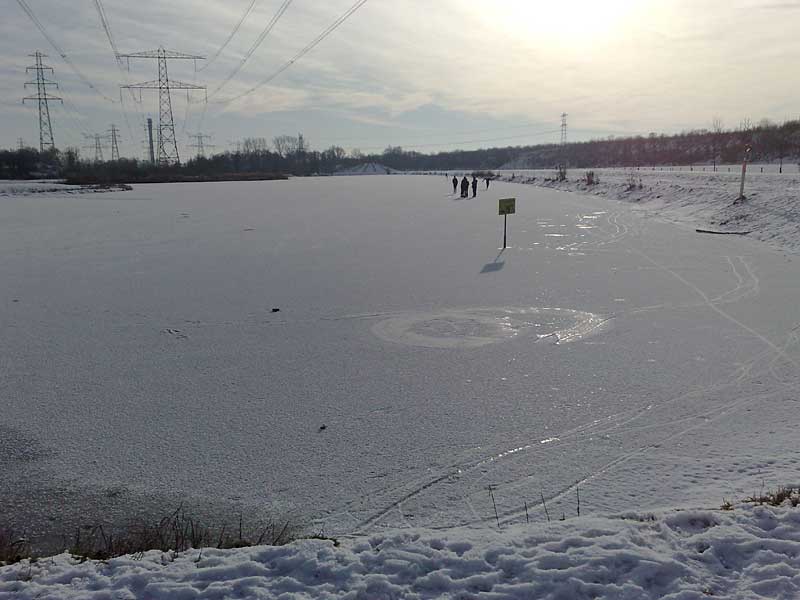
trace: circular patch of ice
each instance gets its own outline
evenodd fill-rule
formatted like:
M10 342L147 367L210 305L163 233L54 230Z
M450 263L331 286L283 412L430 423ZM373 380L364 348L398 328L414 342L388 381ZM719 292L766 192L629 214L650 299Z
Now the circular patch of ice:
M536 340L543 339L555 343L568 343L582 338L599 330L607 320L600 316L582 311L559 308L546 308L490 307L466 309L447 309L436 312L412 312L398 314L376 323L372 329L373 333L383 340L407 345L434 348L450 348L467 349L511 340L523 336L535 336Z

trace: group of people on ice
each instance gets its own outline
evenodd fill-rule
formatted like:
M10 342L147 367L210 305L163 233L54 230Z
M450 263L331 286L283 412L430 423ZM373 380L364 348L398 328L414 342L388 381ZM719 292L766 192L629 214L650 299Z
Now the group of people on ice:
M477 191L478 181L477 176L473 175L471 183L465 174L460 183L461 191L461 198L465 198L469 197L469 192L470 184L472 189L472 196L473 198L477 196ZM454 175L452 179L453 189L453 193L455 194L458 188L459 182L458 177ZM489 178L485 178L486 189L489 189L490 180Z

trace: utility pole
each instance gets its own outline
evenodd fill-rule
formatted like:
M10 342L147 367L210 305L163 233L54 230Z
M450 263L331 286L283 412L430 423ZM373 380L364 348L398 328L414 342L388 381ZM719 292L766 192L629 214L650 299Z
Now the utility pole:
M121 58L157 59L158 63L158 80L149 81L141 83L121 86L126 89L157 89L159 93L158 153L157 164L161 166L180 163L176 138L170 92L177 89L196 90L206 90L206 86L201 86L169 79L167 68L167 61L176 59L203 60L205 57L164 50L162 46L156 50L117 55Z
M111 123L111 127L109 131L109 135L111 143L111 148L112 156L111 160L115 162L119 160L118 137L119 129L117 129L115 125Z
M209 147L217 147L212 144L207 144L202 140L206 139L211 140L213 136L201 133L196 134L188 134L188 137L195 140L195 143L190 145L189 147L196 148L197 150L196 158L205 157L205 149Z
M23 98L23 104L28 100L34 100L38 101L39 117L40 143L40 151L51 150L55 148L48 102L50 100L64 101L59 97L50 95L47 91L47 86L54 86L58 89L58 84L45 78L44 71L54 72L52 68L42 63L42 58L47 58L47 55L37 51L29 56L35 57L35 65L26 68L26 73L32 71L36 71L36 81L26 82L25 87L36 85L37 93L35 96L27 96Z

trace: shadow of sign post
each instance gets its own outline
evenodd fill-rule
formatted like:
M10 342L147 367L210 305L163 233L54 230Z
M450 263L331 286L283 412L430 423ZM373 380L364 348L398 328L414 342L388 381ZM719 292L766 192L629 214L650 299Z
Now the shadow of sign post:
M505 248L500 251L500 253L495 258L492 262L485 264L480 272L482 274L499 271L503 269L505 265L505 261L500 260L505 250Z

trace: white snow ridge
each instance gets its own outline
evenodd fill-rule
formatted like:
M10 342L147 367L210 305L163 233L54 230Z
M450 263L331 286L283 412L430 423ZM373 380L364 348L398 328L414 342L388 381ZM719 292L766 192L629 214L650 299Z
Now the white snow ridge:
M152 551L141 556L81 562L65 554L31 564L26 561L0 570L0 598L7 600L176 599L239 599L262 598L309 599L420 599L435 598L580 599L599 598L633 600L659 599L686 600L712 598L742 599L767 598L798 598L800 586L800 513L795 509L756 506L726 511L693 510L587 518L512 528L499 532L453 529L445 535L423 530L412 530L346 541L337 547L329 540L305 540L281 547L255 547L224 551L209 549L175 555Z

